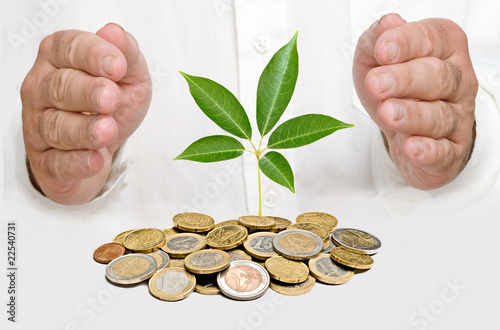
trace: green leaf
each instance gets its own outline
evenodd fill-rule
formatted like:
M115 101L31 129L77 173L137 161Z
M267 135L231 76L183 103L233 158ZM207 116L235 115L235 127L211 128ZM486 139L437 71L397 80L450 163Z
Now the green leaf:
M262 73L259 80L257 91L257 106L256 111L258 128L262 136L266 135L276 124L282 115L291 99L296 84L298 73L297 32L290 41L277 52L274 55Z
M273 149L283 149L300 147L314 142L322 138L327 136L340 129L352 127L355 125L345 123L329 116L318 114L307 114L290 119L282 124L270 135L268 143L268 148Z
M295 194L294 182L294 178L293 173L291 167L285 157L279 153L274 151L270 151L260 158L258 165L261 170L268 178L292 191Z
M222 135L216 135L212 136L208 136L200 139L194 142L189 146L178 156L172 160L188 160L207 163L208 162L216 162L235 158L243 154L244 150L245 150L242 144L234 138Z
M193 76L180 72L186 80L189 86L190 92L197 104L204 113L221 128L229 133L241 138L250 140L252 134L251 125L245 110L235 96L223 86L207 78Z

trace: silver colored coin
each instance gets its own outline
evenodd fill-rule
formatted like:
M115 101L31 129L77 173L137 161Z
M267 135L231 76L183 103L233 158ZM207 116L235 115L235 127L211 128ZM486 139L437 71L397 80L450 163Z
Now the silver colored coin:
M164 251L160 249L153 252L147 254L150 255L157 260L157 271L161 270L167 267L168 266L170 262L170 258L168 254Z
M149 255L136 253L128 254L115 259L108 264L106 268L106 277L112 282L119 284L133 284L141 282L148 279L153 276L157 268L157 263L155 259Z
M359 253L369 254L371 255L377 253L381 246L381 241L375 236L367 232L361 230L350 228L337 228L332 234L332 238L333 242L339 245L344 247L349 250Z
M237 300L251 300L261 297L266 291L269 286L270 280L270 276L264 267L252 261L244 260L232 261L229 267L217 275L217 283L222 293L228 297Z
M186 256L191 253L202 249L206 246L206 242L205 238L198 234L192 233L181 233L167 237L165 245L161 248L171 256L175 258L181 258Z
M321 238L312 232L300 229L288 229L277 234L273 240L273 246L275 251L286 258L296 260L302 260L317 257L323 249L324 244Z
M234 250L226 251L230 256L230 261L243 260L252 260L250 255L249 255L245 252L243 250L235 249Z

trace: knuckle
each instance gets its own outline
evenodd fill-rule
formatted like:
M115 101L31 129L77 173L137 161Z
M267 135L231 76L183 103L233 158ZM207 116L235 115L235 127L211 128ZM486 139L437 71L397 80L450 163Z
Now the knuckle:
M70 75L70 71L66 70L58 70L51 74L46 76L46 90L49 96L51 95L52 100L55 104L60 105L64 104L66 100L71 98L71 90L69 87Z

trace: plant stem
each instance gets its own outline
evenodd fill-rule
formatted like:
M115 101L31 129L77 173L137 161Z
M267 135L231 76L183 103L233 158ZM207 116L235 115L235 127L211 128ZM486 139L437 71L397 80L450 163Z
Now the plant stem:
M257 160L258 178L258 182L259 200L259 216L262 216L262 202L261 185L260 169L259 165L260 155L256 155Z

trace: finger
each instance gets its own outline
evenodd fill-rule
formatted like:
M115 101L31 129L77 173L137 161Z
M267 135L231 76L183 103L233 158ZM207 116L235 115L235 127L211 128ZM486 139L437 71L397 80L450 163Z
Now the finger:
M70 68L84 71L94 76L101 76L116 81L122 78L126 71L127 66L125 57L116 46L96 35L92 33L76 30L66 30L57 32L45 38L40 45L39 56L48 61L57 68Z
M37 127L41 138L49 147L64 150L87 149L98 149L107 146L115 141L118 135L118 129L114 120L111 116L103 115L87 115L59 110L53 109L48 109L41 114Z
M62 182L89 178L97 174L103 168L105 161L103 156L99 150L79 150L67 151L55 149L49 149L43 153L37 158L38 162L31 162L31 165L37 164L40 167L36 170L41 170L47 178L58 180Z
M426 57L409 61L405 63L388 65L375 68L369 71L365 79L365 86L369 94L373 97L380 100L391 97L402 98L415 98L423 100L431 100L440 99L454 101L456 100L462 77L462 71L455 65L449 62L433 57Z
M455 143L445 138L435 140L435 139L417 136L413 136L406 139L403 144L403 152L410 162L414 164L415 168L418 168L430 176L440 176L443 181L442 174L448 174L454 177L457 173L461 171L465 164L466 158L464 154L466 151L466 147ZM428 179L426 181L433 181Z
M95 33L100 37L116 46L122 53L125 56L127 64L127 71L125 76L121 80L121 82L126 83L130 80L137 84L137 78L141 79L145 76L149 77L148 69L146 64L146 60L140 51L138 43L134 37L120 26L113 23L109 23L98 31Z
M38 99L42 101L42 108L55 108L70 111L84 112L84 111L108 114L116 110L121 103L121 92L118 86L112 81L106 78L100 77L95 77L85 72L72 69L58 69L46 75L43 80L43 83L37 91L39 95Z
M408 61L416 58L429 56L443 59L447 59L453 55L456 51L467 52L467 37L461 28L455 23L446 19L428 19L417 22L411 22L386 31L381 34L375 45L375 57L380 64L400 63Z
M424 136L436 139L445 137L453 139L461 120L474 121L471 114L468 119L463 116L459 119L458 113L453 104L439 100L430 102L408 99L388 99L380 103L377 111L378 119L378 123L386 129L390 129L402 134Z

